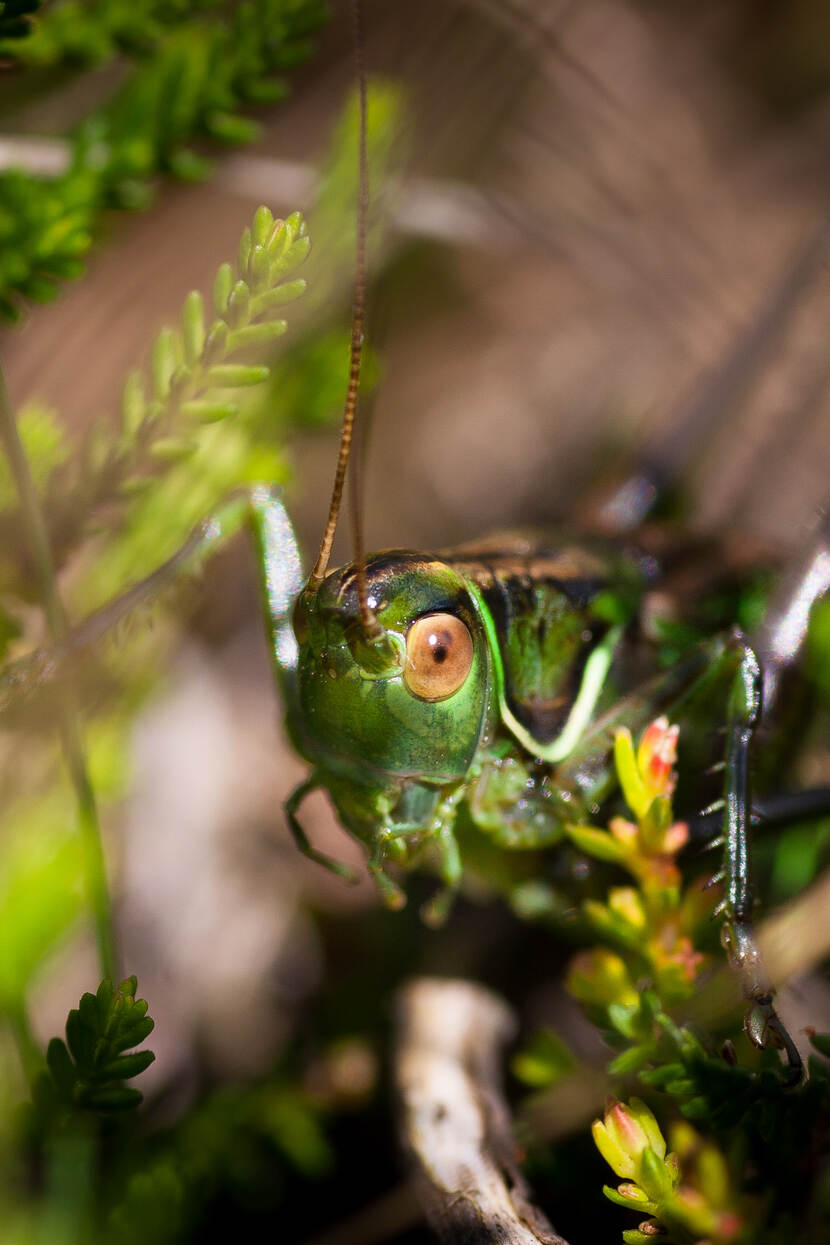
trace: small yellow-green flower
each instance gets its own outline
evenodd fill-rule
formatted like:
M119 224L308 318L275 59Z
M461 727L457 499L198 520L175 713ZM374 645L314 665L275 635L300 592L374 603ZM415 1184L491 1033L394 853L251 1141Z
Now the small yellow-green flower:
M634 887L616 887L610 889L608 893L608 906L611 911L624 920L634 929L642 931L646 929L647 923L647 915L640 895Z
M567 988L573 996L589 1006L606 1008L613 1003L631 1006L639 1001L639 993L631 978L627 965L619 955L607 948L599 948L578 953L571 961L566 982Z
M670 799L676 780L673 768L676 761L679 729L676 725L670 725L666 717L660 717L650 724L644 733L636 753L630 731L624 727L617 731L615 739L615 764L626 801L639 821L645 818L654 800L659 797Z
M747 1223L731 1191L727 1164L716 1147L700 1138L685 1120L673 1127L671 1139L678 1152L666 1154L666 1142L650 1109L642 1102L634 1098L627 1104L611 1100L602 1121L596 1120L592 1127L594 1139L604 1158L624 1181L615 1189L604 1187L606 1196L621 1207L653 1217L622 1233L624 1241L641 1245L653 1235L684 1242L705 1242L709 1245L730 1245L745 1233Z
M637 1098L626 1104L610 1100L603 1120L595 1120L592 1127L594 1141L603 1156L618 1176L625 1178L616 1190L604 1186L605 1195L615 1203L638 1212L656 1216L670 1203L679 1178L677 1158L674 1154L666 1155L666 1143L655 1118L647 1106Z
M663 716L652 722L643 734L637 753L637 763L644 782L654 793L669 796L673 793L676 780L673 770L677 757L677 744L680 728L676 725L670 725L667 718Z
M649 1167L655 1158L662 1163L666 1155L666 1144L653 1113L641 1100L634 1098L627 1105L614 1100L610 1101L603 1120L596 1119L592 1125L592 1135L600 1152L618 1176L635 1181L642 1187L644 1156L650 1156L645 1161Z

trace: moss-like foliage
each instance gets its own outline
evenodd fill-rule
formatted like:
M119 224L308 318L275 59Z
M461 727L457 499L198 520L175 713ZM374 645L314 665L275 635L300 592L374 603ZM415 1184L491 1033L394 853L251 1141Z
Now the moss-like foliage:
M53 179L15 169L0 173L0 316L17 319L23 300L46 301L55 296L61 281L79 276L105 210L113 208L141 208L151 201L155 176L165 173L191 181L208 175L211 160L193 145L205 139L225 144L248 143L259 133L257 124L243 110L275 101L287 93L286 73L311 55L310 37L325 18L322 0L248 0L236 5L156 3L131 4L112 0L91 6L69 3L49 8L35 31L26 39L0 49L41 71L68 60L82 67L126 51L135 67L111 97L98 104L68 135L67 170ZM25 83L18 83L10 101L12 109Z

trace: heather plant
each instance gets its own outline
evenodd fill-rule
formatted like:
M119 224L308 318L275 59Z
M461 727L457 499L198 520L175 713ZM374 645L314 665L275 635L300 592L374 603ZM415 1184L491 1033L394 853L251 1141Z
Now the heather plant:
M568 835L584 854L630 876L631 885L610 885L604 900L587 897L582 904L583 927L593 932L599 944L572 956L565 985L601 1033L609 1051L604 1073L613 1092L592 1128L594 1143L621 1183L603 1188L608 1200L640 1217L639 1225L622 1231L626 1245L643 1245L654 1238L680 1245L783 1240L795 1209L813 1198L812 1218L819 1223L824 1212L819 1164L808 1171L800 1160L806 1145L819 1156L830 1117L830 1065L814 1054L809 1057L806 1078L795 1087L775 1048L755 1052L742 1030L738 997L731 1012L705 1028L693 1020L696 998L704 995L717 963L711 916L719 894L697 853L698 869L681 868L681 856L689 844L689 825L674 819L672 810L679 730L662 717L649 725L636 747L628 730L619 731L614 745L617 774L630 816L614 816L607 827L569 825ZM553 1034L540 1034L514 1062L514 1072L537 1092L530 1101L532 1128L553 1108L554 1096L546 1107L544 1086L567 1081L579 1064ZM811 1036L816 1051L827 1051L827 1038ZM649 1100L629 1096L635 1085Z

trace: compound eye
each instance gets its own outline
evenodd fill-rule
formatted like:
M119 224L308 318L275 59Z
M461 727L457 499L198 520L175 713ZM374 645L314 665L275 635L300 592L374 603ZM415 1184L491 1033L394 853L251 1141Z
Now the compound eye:
M408 688L415 696L427 701L439 701L452 695L464 684L472 665L474 652L472 638L466 625L455 615L439 613L420 618L412 623L406 635L406 662L404 672L404 680Z

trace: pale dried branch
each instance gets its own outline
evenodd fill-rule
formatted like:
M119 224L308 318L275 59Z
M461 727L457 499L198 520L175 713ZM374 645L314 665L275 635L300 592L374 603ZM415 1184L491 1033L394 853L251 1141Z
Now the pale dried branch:
M502 1091L501 1053L516 1027L507 1004L483 988L464 980L418 979L406 986L399 997L395 1074L403 1138L426 1217L442 1241L512 1245L567 1245L530 1200L528 1188L519 1170L510 1116Z

